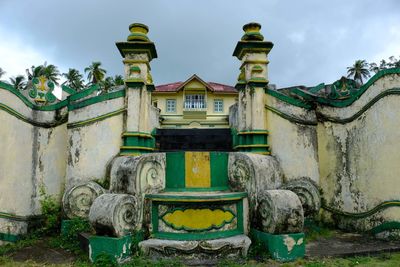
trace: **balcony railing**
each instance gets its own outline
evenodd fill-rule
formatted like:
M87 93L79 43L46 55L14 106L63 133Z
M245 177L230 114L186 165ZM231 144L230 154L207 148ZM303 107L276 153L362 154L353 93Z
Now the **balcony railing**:
M206 109L206 104L207 103L198 101L194 102L185 101L184 104L184 108L183 106L184 111L205 111Z

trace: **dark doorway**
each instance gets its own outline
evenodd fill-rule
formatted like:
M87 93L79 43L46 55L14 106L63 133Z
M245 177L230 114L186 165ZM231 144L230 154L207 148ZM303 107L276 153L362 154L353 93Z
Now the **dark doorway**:
M232 138L230 129L157 129L156 136L156 146L161 152L172 151L232 151Z

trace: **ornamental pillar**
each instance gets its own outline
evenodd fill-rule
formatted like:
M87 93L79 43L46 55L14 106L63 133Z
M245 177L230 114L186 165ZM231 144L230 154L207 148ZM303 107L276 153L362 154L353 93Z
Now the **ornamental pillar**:
M123 145L121 148L120 155L138 155L149 152L154 151L154 139L150 134L153 129L151 129L150 115L151 103L151 93L154 89L154 85L152 80L150 63L153 58L157 58L157 53L154 43L150 41L147 35L149 30L146 25L138 23L134 23L129 26L130 34L125 42L117 42L116 45L123 58L124 68L124 79L126 87L126 103L127 107L126 128L126 132L122 133L123 139Z
M265 41L263 35L260 33L261 25L257 23L249 23L243 26L244 34L241 39L237 44L233 53L241 62L240 71L237 83L235 87L239 90L238 109L238 127L236 135L234 138L234 148L239 151L247 152L251 152L263 154L270 154L267 140L268 132L266 127L265 90L268 84L268 55L273 46L273 42Z

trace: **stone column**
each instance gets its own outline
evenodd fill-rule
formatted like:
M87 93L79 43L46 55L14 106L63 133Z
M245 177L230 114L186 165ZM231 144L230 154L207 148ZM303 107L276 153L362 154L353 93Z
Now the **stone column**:
M123 133L124 144L121 148L120 155L138 155L143 153L150 152L154 149L154 139L150 134L153 129L151 129L150 115L151 109L151 93L154 89L153 81L150 72L150 62L153 58L157 58L157 55L154 43L150 41L147 35L149 29L146 25L138 23L133 23L128 27L131 33L128 37L126 42L117 42L116 44L123 58L124 68L124 76L126 87L127 118L126 125L126 132Z
M268 73L267 66L269 62L267 56L273 46L273 42L264 41L264 36L260 33L261 25L257 23L249 23L243 26L245 33L237 45L233 53L241 62L240 72L236 86L239 91L238 114L238 125L237 134L234 139L234 149L245 152L251 152L263 154L269 154L269 148L267 142L268 132L266 128L265 91L268 84Z

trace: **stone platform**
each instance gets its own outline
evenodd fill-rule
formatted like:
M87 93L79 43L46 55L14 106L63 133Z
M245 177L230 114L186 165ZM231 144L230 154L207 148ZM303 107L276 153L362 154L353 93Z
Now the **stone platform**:
M236 259L245 257L252 241L245 235L238 235L232 237L208 240L201 240L183 241L159 239L151 239L140 242L139 247L144 254L152 259L172 259L179 258L189 265L216 264L221 259Z

